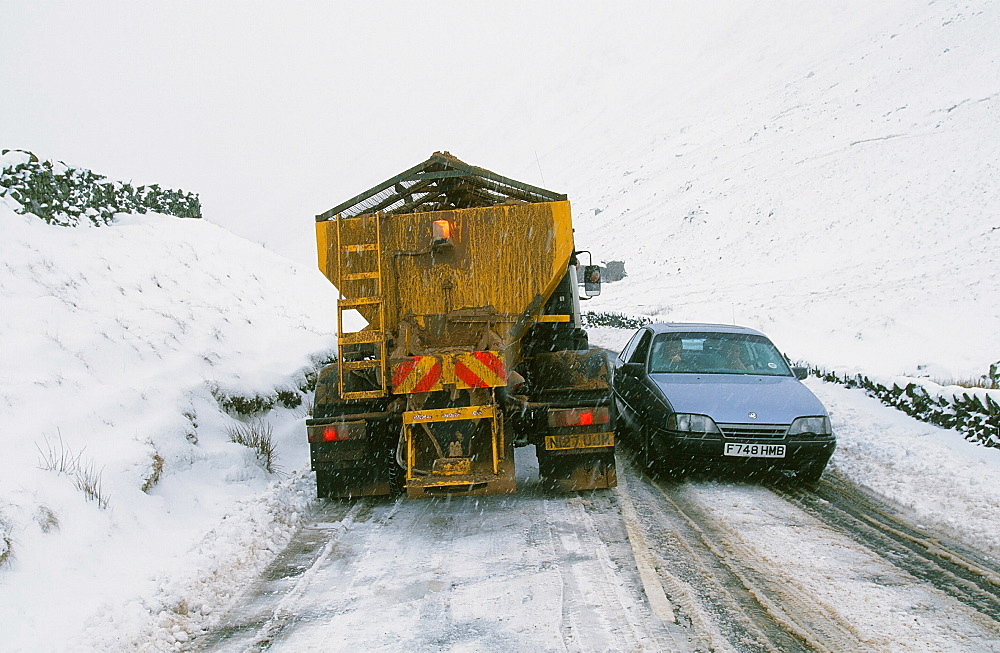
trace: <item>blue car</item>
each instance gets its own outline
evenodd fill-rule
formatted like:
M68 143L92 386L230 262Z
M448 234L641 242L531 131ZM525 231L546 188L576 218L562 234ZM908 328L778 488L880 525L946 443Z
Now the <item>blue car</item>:
M634 444L640 460L649 468L667 473L680 473L724 466L759 474L792 476L805 483L817 483L836 447L829 416L821 402L800 382L807 370L790 367L784 357L765 335L752 329L724 324L650 324L639 329L614 362L613 386L620 430Z

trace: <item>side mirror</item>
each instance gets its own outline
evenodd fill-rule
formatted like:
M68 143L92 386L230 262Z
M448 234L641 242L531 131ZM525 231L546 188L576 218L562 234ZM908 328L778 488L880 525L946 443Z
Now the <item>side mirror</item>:
M633 374L640 375L644 372L645 363L637 362L627 362L622 364L621 371L627 371Z
M796 379L801 380L805 380L808 376L808 368L804 367L792 367L793 374L794 374Z
M601 271L600 266L594 265L587 265L584 269L584 290L587 297L592 297L600 295L601 291Z

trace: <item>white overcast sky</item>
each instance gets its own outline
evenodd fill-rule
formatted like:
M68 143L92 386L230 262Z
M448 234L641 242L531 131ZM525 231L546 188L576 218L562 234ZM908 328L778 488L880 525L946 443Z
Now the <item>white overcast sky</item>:
M555 161L546 176L546 156L559 147L568 160L577 141L627 126L629 112L639 108L635 98L682 77L700 45L694 36L735 17L689 2L345 2L73 2L0 0L0 148L17 148L138 184L154 183L200 193L206 218L301 261L313 262L312 216L423 160L436 150L447 150L466 161L533 184L553 186Z

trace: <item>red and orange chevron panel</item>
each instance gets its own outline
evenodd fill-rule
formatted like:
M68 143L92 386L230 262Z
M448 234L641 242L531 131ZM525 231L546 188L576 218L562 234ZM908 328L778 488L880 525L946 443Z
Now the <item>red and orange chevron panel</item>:
M443 389L442 377L443 373L441 361L436 356L414 356L397 363L392 367L392 386L394 394L403 394L429 392Z
M474 388L486 388L504 386L508 382L504 362L497 351L478 351L458 354L455 358L453 367L456 381L456 387L461 389Z
M402 394L428 392L442 390L446 384L454 384L457 389L486 388L504 386L507 382L506 368L499 351L479 351L431 356L415 356L393 362L391 378L393 394Z

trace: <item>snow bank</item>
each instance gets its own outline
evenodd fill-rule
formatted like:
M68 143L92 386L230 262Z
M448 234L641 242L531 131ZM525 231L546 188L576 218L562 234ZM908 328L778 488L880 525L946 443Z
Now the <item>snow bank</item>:
M123 217L108 227L57 228L0 204L4 236L0 284L0 335L5 361L0 371L0 429L4 434L4 454L0 459L0 537L5 564L1 569L0 636L7 650L57 650L80 633L88 619L122 604L153 605L165 586L195 582L179 575L194 573L186 557L192 546L223 559L229 556L220 536L212 542L204 539L227 513L237 515L222 524L279 542L296 522L286 511L302 512L302 483L267 490L276 477L265 472L253 451L229 441L227 429L237 422L220 409L212 389L252 396L284 388L307 400L299 390L314 357L335 350L335 290L318 271L307 270L202 220L181 220L153 214ZM274 426L280 466L286 470L307 469L308 457L303 440L305 406L264 417ZM252 557L261 544L248 545L246 533L233 539ZM258 500L270 518L254 513Z
M832 468L858 486L868 488L899 506L911 520L989 555L995 560L1000 559L1000 469L1000 450L970 444L956 431L920 422L898 411L886 410L876 399L866 396L863 391L810 379L807 383L829 409L838 441L838 448L831 463Z

